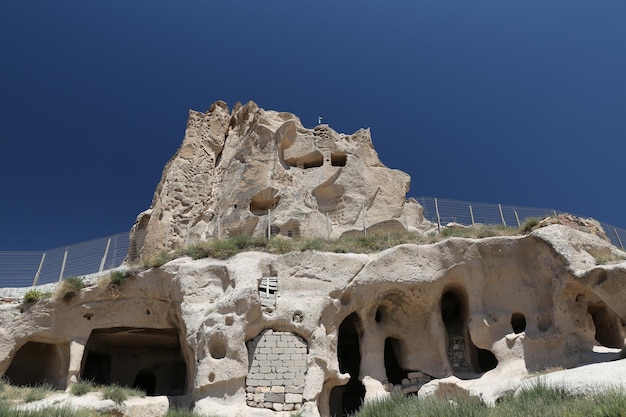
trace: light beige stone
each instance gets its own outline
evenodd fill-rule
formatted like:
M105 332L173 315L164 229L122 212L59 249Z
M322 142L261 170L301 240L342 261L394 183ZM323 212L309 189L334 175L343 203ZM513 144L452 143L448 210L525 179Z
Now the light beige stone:
M168 354L151 351L163 363L175 349L185 372L180 386L156 385L161 390L180 390L182 401L195 402L197 410L228 410L229 415L265 415L258 408L246 406L248 391L256 404L274 384L290 401L302 392L303 416L331 414L330 392L356 377L366 386L365 400L375 399L396 388L388 380L384 358L385 339L396 339L394 353L409 382L419 376L418 384L410 384L410 392L421 386L420 395L446 396L458 389L491 401L521 383L528 372L557 367L568 368L616 359L624 343L624 280L626 276L626 262L595 266L594 255L608 253L618 258L625 254L598 237L560 225L550 225L525 236L472 239L451 238L432 245L407 244L369 255L323 253L311 251L281 255L248 252L223 260L181 258L128 279L116 293L93 285L68 300L47 299L28 305L7 302L0 304L0 372L33 379L48 377L60 387L82 377L84 359L98 346L93 337L132 349L140 359L113 372L131 384L149 356L142 349L151 346L167 349ZM265 380L268 386L246 384L252 353L245 345L268 329L270 335L304 343L307 367L301 391ZM341 373L337 350L342 339L338 328L352 314L358 316L360 359L358 374ZM277 306L270 314L262 309L258 287L269 270L278 280ZM455 323L446 322L448 303L457 303ZM448 349L466 363L461 371L448 358ZM110 407L110 403L91 401L97 408ZM491 366L475 356L479 354L492 359ZM293 352L277 354L292 362ZM42 364L24 374L31 362ZM155 369L157 380L167 374ZM116 329L112 337L102 329Z
M413 199L406 200L410 179L406 173L385 167L378 158L368 129L362 129L351 135L337 133L326 124L307 130L294 114L260 109L253 101L243 106L237 103L231 112L224 102L218 101L205 113L191 111L182 145L165 167L150 208L140 214L132 230L130 259L150 256L162 249L175 249L196 241L241 234L249 236L267 234L269 209L273 233L285 236L330 237L335 238L345 233L362 231L365 226L371 234L378 229L425 230L433 226L423 219L423 208Z

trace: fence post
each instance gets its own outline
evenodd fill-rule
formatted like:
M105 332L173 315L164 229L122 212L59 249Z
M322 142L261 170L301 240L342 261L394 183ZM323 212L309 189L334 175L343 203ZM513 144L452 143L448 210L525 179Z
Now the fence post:
M187 226L186 237L186 241L185 246L189 246L189 242L190 226L190 222L188 222Z
M514 210L515 217L519 228L520 226L521 228L521 224L519 219L518 214L516 210Z
M46 254L45 251L42 256L41 260L32 285L34 287L37 285L40 275L44 262Z
M107 258L110 245L111 241L111 238L109 238L105 249L104 255L102 259L100 264L99 271L97 272L102 272L104 268L105 262Z
M434 198L435 207L437 220L438 231L440 232L441 226L440 216L438 206L438 202L437 198Z
M618 241L620 245L622 250L624 250L624 246L616 229L615 228L613 229Z
M327 231L327 238L330 239L331 233L331 228L328 213L327 211L325 214L326 219Z
M268 208L267 216L268 216L267 236L267 239L270 240L271 238L271 209Z
M365 211L365 203L363 203L362 206L362 210L363 216L362 221L363 219L363 228L364 236L367 236L366 224Z
M473 226L475 226L475 223L473 211L471 204L470 203L469 208L470 214L472 225Z
M501 204L498 204L500 215L502 223L506 228L507 226L507 225L504 218Z
M63 278L63 276L67 258L68 252L68 248L65 249L63 260L59 277L59 283Z

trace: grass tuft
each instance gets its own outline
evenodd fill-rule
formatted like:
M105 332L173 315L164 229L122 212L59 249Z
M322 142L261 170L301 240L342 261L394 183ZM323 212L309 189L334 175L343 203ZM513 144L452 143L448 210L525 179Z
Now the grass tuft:
M71 299L75 295L81 291L85 286L83 277L71 276L70 277L64 278L59 287L57 291L57 297L67 300Z
M75 396L81 396L85 395L95 389L93 382L89 380L82 380L72 384L70 387L70 393Z
M525 221L520 228L521 233L526 234L530 233L531 232L538 227L540 221L541 220L535 217L532 217L525 220Z
M24 395L23 400L26 403L37 401L39 401L45 398L55 390L51 386L47 384L39 385L32 387L27 387Z
M121 404L125 401L130 397L145 397L146 393L140 390L121 386L116 384L112 384L102 388L103 398L113 400L116 404Z
M50 296L50 293L41 291L36 289L31 289L25 293L22 299L24 303L32 303L48 297Z
M126 279L128 275L127 275L126 271L117 270L113 270L109 275L109 285L117 287L119 287L123 284Z
M162 250L155 255L146 259L143 265L146 269L159 267L173 259L183 256L189 256L195 260L209 257L219 259L227 259L241 252L254 250L282 254L294 251L314 250L327 252L344 253L369 253L381 251L404 243L423 244L429 244L436 243L451 237L474 238L482 238L496 236L512 236L526 233L538 224L538 219L528 219L521 228L508 227L501 225L488 225L478 224L466 227L443 227L440 233L434 232L427 235L405 231L396 231L387 233L378 231L365 235L356 231L349 235L345 235L338 239L304 238L289 238L282 236L274 236L268 240L265 236L253 237L242 235L217 240L203 241L191 244L184 248L173 252Z
M153 268L157 268L172 260L173 258L169 251L163 249L153 256L147 258L144 262L144 267L147 269Z

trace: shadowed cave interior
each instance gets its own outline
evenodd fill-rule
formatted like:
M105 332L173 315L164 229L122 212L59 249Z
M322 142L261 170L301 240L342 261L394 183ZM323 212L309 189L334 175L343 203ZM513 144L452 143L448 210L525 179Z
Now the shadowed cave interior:
M20 386L32 386L45 384L49 384L55 389L65 389L69 359L69 343L63 343L57 344L34 342L30 341L23 345L16 353L10 365L5 373L4 378L8 379L11 383Z
M359 409L363 401L365 394L365 388L359 379L361 357L359 343L359 336L358 329L361 325L360 319L356 313L352 313L347 317L343 321L339 328L339 334L337 350L337 355L341 373L350 373L350 380L346 385L334 387L330 393L329 406L330 404L330 415L334 417L341 417L350 415Z
M94 329L85 348L83 363L80 375L82 379L91 380L97 384L115 384L142 389L150 396L157 395L181 395L185 393L187 376L186 365L180 346L178 330L174 329L119 328Z

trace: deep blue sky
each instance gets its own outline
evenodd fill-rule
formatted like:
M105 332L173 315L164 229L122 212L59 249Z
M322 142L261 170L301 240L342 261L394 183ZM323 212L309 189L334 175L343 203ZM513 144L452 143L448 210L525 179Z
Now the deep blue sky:
M426 196L534 207L548 207L589 216L626 228L625 168L626 156L626 0L497 0L317 1L85 1L3 0L0 15L0 177L0 250L42 250L129 230L137 214L149 206L163 167L182 142L189 108L204 111L218 98L230 104L253 100L264 108L296 113L307 128L316 125L318 115L336 131L347 133L369 126L380 158L389 167L401 169L412 176L411 196Z

